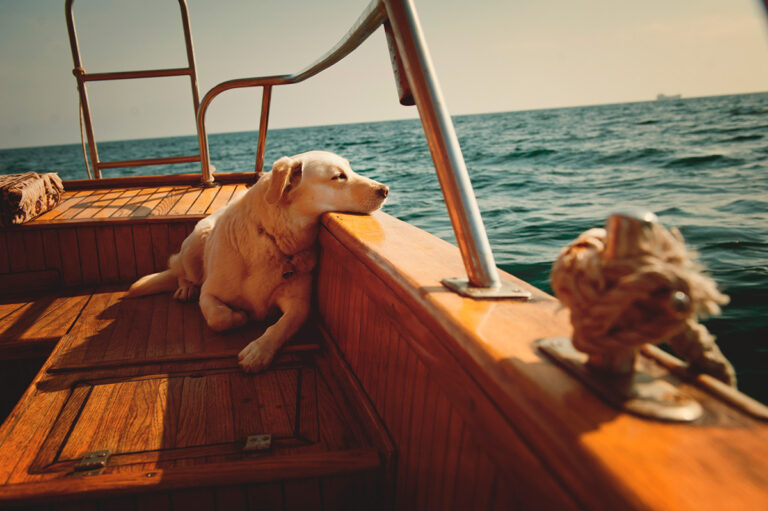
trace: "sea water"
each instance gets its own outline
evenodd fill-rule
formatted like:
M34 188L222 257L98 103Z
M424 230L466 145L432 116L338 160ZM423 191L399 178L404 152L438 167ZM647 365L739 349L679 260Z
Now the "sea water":
M717 337L722 349L737 368L740 389L768 403L768 93L462 116L453 118L498 266L551 293L548 274L560 249L589 227L602 226L609 213L630 205L654 211L666 226L677 226L731 301L720 316L708 319L705 324ZM358 172L390 185L391 193L385 211L451 242L455 241L419 120L396 121L274 130L268 133L266 161L308 150L325 149L346 156ZM34 170L58 172L64 180L86 177L80 145L0 150L0 173ZM195 136L102 143L98 146L103 161L195 154L198 150ZM253 171L255 156L256 132L210 135L212 162L221 171ZM200 171L195 165L105 171L105 176Z

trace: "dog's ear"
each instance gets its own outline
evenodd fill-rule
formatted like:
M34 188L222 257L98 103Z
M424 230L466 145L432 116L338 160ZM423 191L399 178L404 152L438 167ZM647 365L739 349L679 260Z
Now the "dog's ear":
M275 204L291 190L297 187L302 177L302 162L286 156L281 158L274 163L268 188L265 197L268 203Z

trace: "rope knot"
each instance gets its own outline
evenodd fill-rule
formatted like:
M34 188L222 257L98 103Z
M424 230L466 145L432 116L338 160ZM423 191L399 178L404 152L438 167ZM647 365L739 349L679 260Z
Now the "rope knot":
M693 366L731 384L735 384L735 372L715 344L713 336L697 321L700 317L720 313L720 305L728 304L728 297L718 291L715 282L702 272L704 267L696 261L696 254L686 247L682 236L677 229L666 230L651 213L647 219L618 214L610 217L605 228L589 229L562 250L552 269L551 282L555 294L571 312L574 347L591 355L599 356L631 352L644 343L658 344L666 341Z

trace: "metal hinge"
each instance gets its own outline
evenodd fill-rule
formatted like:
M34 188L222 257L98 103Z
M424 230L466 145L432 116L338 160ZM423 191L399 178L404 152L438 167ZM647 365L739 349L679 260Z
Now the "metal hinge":
M78 476L76 477L98 475L102 473L106 467L112 450L107 449L103 450L90 452L84 455L74 469L72 476Z
M271 449L271 434L255 434L247 437L245 445L243 449L246 452L265 451Z

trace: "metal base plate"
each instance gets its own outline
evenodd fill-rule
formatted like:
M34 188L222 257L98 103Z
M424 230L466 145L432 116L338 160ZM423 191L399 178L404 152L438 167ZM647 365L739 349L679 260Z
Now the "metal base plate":
M271 444L272 438L271 434L255 434L247 437L245 445L243 450L247 452L263 451L271 449Z
M504 282L497 287L486 288L471 286L467 278L445 278L440 282L447 288L463 296L478 299L507 299L530 300L532 293L512 284Z
M690 422L699 418L703 412L701 405L691 397L682 393L673 385L642 370L636 370L632 375L614 375L589 368L586 364L588 356L574 348L569 338L550 338L537 341L536 344L540 350L579 379L606 401L620 409L643 417L672 422Z

